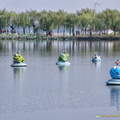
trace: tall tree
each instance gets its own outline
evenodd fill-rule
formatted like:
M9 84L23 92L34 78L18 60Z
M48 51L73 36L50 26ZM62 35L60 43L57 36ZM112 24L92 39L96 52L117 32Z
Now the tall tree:
M72 35L75 36L75 32L74 34L75 31L74 30L77 25L79 21L78 16L77 15L73 13L69 13L66 18L66 25L68 29L72 30Z
M57 15L57 22L58 30L58 34L59 36L59 31L60 27L63 27L63 35L65 35L66 22L66 18L68 13L66 12L63 11L65 10L60 10L56 13Z
M105 23L106 26L109 30L109 28L113 29L114 33L115 36L116 32L116 29L118 26L120 22L120 12L119 11L115 9L116 10L107 9L103 11L104 18L103 16Z
M9 14L6 10L5 8L2 10L0 10L0 32L2 32L2 29L6 29L8 26L9 18Z
M29 29L29 34L30 32L30 28L32 25L33 29L33 32L34 34L38 32L39 26L39 18L38 14L40 14L35 10L29 10L31 11L26 11L27 15L28 14L30 21L28 25Z
M10 17L10 21L11 33L15 33L15 31L16 33L15 28L19 26L19 16L16 12L12 11L9 13Z
M52 30L56 29L58 24L57 22L58 18L55 12L50 11L48 12L44 10L44 11L41 12L40 21L40 28L45 31L46 31L46 35L49 36L49 35L52 36Z
M87 9L82 9L79 11L77 11L77 14L80 18L80 24L81 30L82 28L85 32L86 35L86 33L87 27L89 29L90 35L91 36L92 31L91 31L94 27L95 22L94 21L94 11L90 9L86 8Z
M25 34L25 29L30 23L30 19L27 14L28 13L23 13L23 12L19 14L20 20L20 25L23 29L23 33Z

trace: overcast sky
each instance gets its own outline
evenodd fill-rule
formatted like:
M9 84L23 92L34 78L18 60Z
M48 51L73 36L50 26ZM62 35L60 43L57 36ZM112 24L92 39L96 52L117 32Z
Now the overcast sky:
M59 11L57 10L61 9L67 12L72 13L76 13L76 10L81 10L83 8L88 8L92 9L94 8L94 4L95 0L0 0L0 9L6 8L7 12L8 11L25 12L27 10L31 10L29 9L35 10L39 12L43 10L47 10L48 11L50 10L55 11ZM97 0L95 1L101 5L96 5L96 12L100 12L108 8L112 9L116 9L120 11L120 0Z

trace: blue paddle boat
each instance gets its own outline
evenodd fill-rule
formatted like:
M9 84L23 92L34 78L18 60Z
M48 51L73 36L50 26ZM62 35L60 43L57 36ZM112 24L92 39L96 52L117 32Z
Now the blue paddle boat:
M111 68L109 72L112 79L109 80L105 83L108 85L120 85L120 68L119 64L120 62L116 61L118 62L114 62L117 64L112 68Z
M97 62L101 61L101 56L97 55L99 54L94 54L93 58L92 56L92 60L93 62Z

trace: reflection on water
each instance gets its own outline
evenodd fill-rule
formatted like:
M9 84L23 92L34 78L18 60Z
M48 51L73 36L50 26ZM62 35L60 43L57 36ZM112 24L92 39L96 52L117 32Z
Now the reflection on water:
M51 51L56 50L63 51L63 49L66 49L69 53L73 51L78 51L82 53L86 52L86 53L90 52L94 53L92 52L98 51L100 54L106 52L110 54L114 53L114 51L120 51L120 42L118 41L47 41L43 40L42 42L42 40L32 41L31 40L27 41L23 40L25 41L11 41L13 42L6 40L4 40L4 43L1 39L0 44L0 50L1 52L5 52L7 49L7 53L9 51L13 51L13 52L19 49L21 51L34 51L35 53L36 49L42 51Z
M111 99L110 104L111 106L115 106L119 112L120 110L120 86L108 86L110 90L110 99L111 97L110 101Z
M62 71L68 71L68 70L70 66L60 66L58 65L59 70Z
M68 81L69 80L69 68L70 66L58 66L60 73L62 73L60 74L60 77L63 77L63 80ZM63 74L61 75L61 74Z
M26 67L13 67L13 77L14 75L13 79L14 77L13 82L13 93L15 94L15 98L13 99L16 99L16 104L19 103L19 98L20 100L22 92L24 81L23 76L26 70Z
M24 67L13 67L13 72L15 81L16 80L20 80L22 78L24 71L25 73L26 68Z
M73 109L89 109L89 115L92 108L105 108L104 113L106 110L106 108L114 108L110 106L115 106L119 110L119 103L120 89L115 87L110 86L110 92L105 85L105 83L110 77L109 73L109 69L120 56L120 41L59 41L45 41L47 40L41 41L37 40L31 41L32 40L24 41L7 41L3 40L5 41L0 41L0 59L2 60L0 66L1 66L0 79L0 114L6 113L21 112L30 113L40 111L54 110ZM12 54L19 49L26 60L24 61L28 64L29 68L11 68L10 65L12 61ZM71 65L69 66L59 66L55 65L59 53L61 53L65 48L70 55L70 59ZM96 50L102 55L102 62L92 63L91 56ZM111 104L109 102L111 99Z
M92 62L95 66L96 68L100 68L101 64L101 61L97 62L93 62L92 60Z
M70 97L69 94L69 67L71 66L58 66L60 72L59 77L62 83L62 90L61 88L62 96L63 101L64 99L64 104L68 104L69 98Z
M23 78L23 74L25 73L26 67L13 67L13 74L14 78L13 82L14 80L14 85L15 91L19 91L22 85L24 79Z

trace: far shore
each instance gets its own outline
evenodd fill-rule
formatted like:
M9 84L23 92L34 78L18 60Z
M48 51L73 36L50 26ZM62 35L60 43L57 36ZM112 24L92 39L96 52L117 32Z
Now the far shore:
M93 35L91 36L87 35L83 35L69 36L59 36L57 35L49 36L38 34L0 34L0 40L92 40L96 41L101 40L120 40L120 35Z

